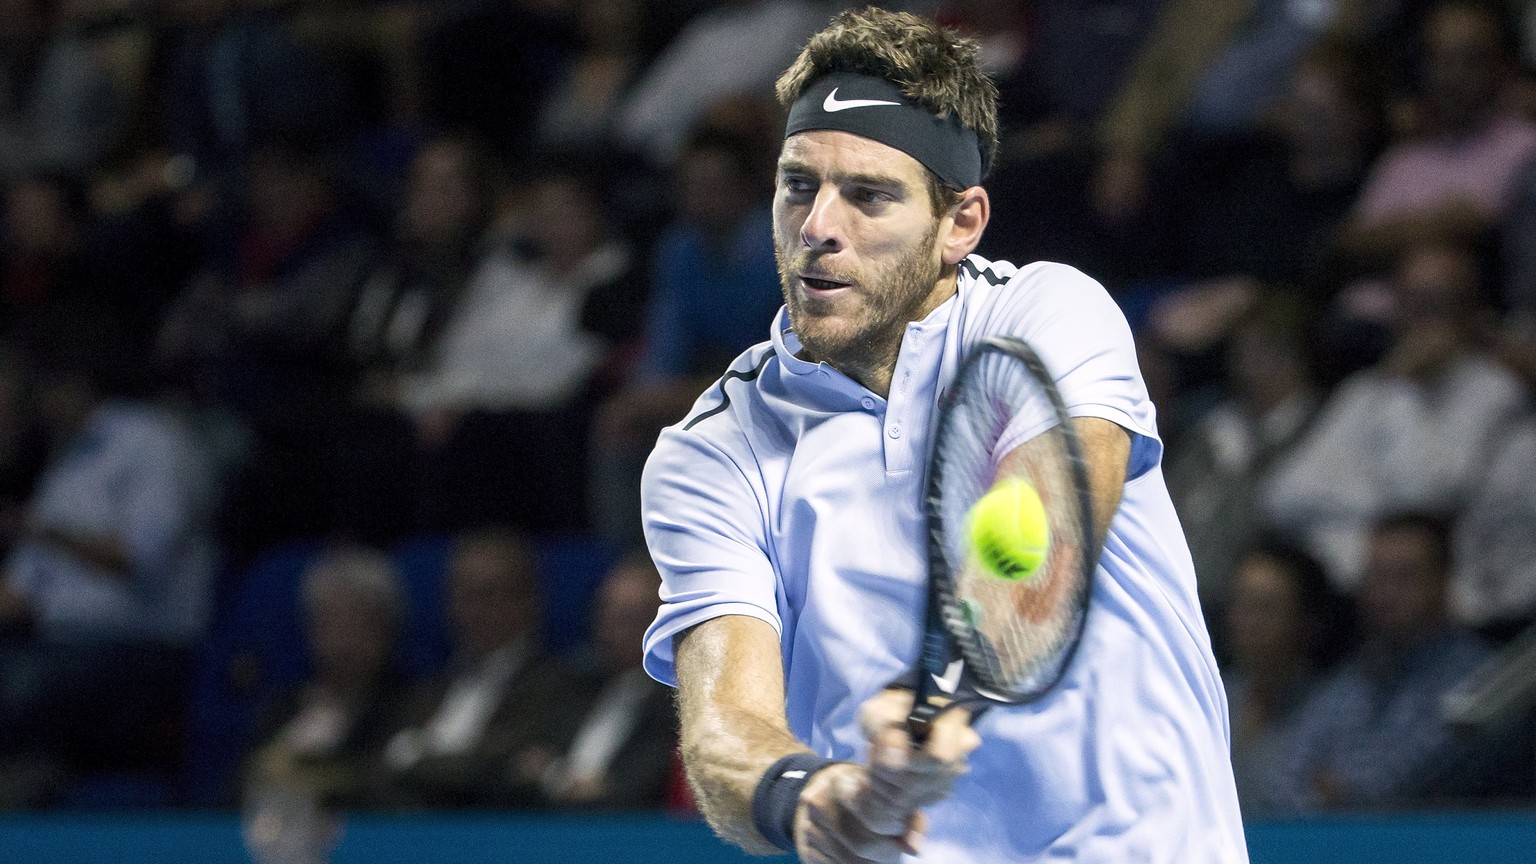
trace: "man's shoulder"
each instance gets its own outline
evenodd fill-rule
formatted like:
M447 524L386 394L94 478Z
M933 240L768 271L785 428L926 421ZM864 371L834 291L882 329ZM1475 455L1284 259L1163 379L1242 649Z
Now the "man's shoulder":
M766 371L777 360L772 342L762 342L748 349L734 359L722 374L702 392L686 416L669 429L712 437L729 436L744 431L738 415L746 401L754 398Z
M1086 325L1098 323L1108 315L1123 319L1123 314L1102 284L1086 273L1068 264L1051 261L1037 261L1021 266L1002 260L990 260L978 255L970 255L960 263L961 288L967 312L967 330L974 335L1003 332L1024 336L1028 321L1048 321L1058 325L1079 321ZM1046 337L1045 333L1033 333L1036 338Z
M1001 289L1006 292L1023 290L1047 293L1059 291L1079 292L1085 289L1104 290L1102 285L1083 271L1069 264L1041 259L1020 266L1004 259L992 260L973 253L960 262L959 269L962 280L973 289Z

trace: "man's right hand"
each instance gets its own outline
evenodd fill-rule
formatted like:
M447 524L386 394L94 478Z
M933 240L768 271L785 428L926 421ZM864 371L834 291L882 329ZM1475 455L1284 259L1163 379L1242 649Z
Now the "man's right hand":
M939 802L949 795L955 780L968 770L967 759L981 741L969 724L969 713L961 708L940 713L924 746L914 748L906 724L915 695L909 690L887 689L866 702L860 710L860 724L870 744L868 765L836 764L816 773L803 789L795 827L797 850L805 862L847 864L899 861L902 853L915 854L927 825L920 808Z
M893 864L899 862L903 853L916 853L926 822L921 812L907 805L886 783L876 779L867 767L841 762L818 771L802 790L795 820L796 851L804 864Z

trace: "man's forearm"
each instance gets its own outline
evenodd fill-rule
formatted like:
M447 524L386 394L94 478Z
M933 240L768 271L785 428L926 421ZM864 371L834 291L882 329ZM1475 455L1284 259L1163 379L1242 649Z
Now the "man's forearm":
M682 757L699 808L717 834L751 852L772 854L777 851L753 827L751 799L764 772L782 756L809 750L791 734L783 717L784 692L779 644L773 629L757 619L729 616L703 623L679 637L676 648Z

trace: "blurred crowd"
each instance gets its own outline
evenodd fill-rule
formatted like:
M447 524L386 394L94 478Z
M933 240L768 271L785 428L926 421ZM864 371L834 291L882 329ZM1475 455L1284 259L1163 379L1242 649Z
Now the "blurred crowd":
M783 126L770 83L840 4L798 0L0 0L0 722L0 809L125 803L247 807L274 820L353 808L685 808L669 694L639 670L639 638L655 609L658 576L639 546L638 475L658 429L677 420L738 352L764 339L781 298L769 228L774 158ZM1204 608L1226 673L1240 791L1253 814L1536 797L1536 720L1527 701L1479 724L1455 723L1440 702L1536 617L1536 6L1510 0L936 0L887 4L930 14L978 39L1002 96L1003 144L989 182L995 216L979 251L992 258L1065 261L1104 282L1131 320L1167 443L1165 471L1193 550ZM248 834L278 844L298 835L253 817Z

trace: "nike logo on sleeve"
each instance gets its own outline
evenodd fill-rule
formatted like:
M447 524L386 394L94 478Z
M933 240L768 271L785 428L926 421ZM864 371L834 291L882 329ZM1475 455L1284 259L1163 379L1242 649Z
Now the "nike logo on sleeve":
M853 108L879 106L885 105L896 106L902 103L882 100L861 99L837 100L836 95L839 88L834 88L826 97L822 106L825 112L832 113Z

